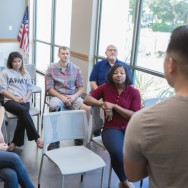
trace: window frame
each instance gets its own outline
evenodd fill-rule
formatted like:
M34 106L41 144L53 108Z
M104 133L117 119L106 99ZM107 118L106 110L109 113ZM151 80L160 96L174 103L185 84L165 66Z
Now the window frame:
M133 80L135 80L135 70L150 74L161 78L164 78L164 73L159 72L154 70L149 69L139 66L136 65L138 52L139 43L140 31L141 27L142 9L144 0L137 0L136 4L135 15L134 25L133 34L132 44L131 53L130 65L129 65L132 71L133 76ZM99 0L98 14L97 27L96 42L95 53L95 57L94 64L95 64L97 59L106 59L106 57L98 55L99 46L100 34L100 29L102 10L102 6L103 0Z
M45 44L50 45L51 49L50 50L50 62L54 62L55 56L55 47L60 47L63 45L59 45L55 44L55 40L56 24L56 14L57 0L52 0L52 6L51 23L51 33L50 42L48 42L41 40L37 39L37 34L36 36L37 30L37 1L40 1L38 0L34 0L34 24L33 31L34 35L33 40L33 61L36 67L36 52L37 54L36 47L36 42L39 42ZM44 75L46 73L38 69L36 69L36 71Z

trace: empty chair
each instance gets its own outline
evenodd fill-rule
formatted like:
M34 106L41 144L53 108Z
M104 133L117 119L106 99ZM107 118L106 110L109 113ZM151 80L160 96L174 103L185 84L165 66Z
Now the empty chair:
M101 188L103 187L104 171L106 165L102 158L90 150L86 147L88 143L88 124L85 110L75 110L73 111L64 111L44 114L44 142L43 153L40 168L38 180L38 187L40 187L41 174L44 156L45 156L58 166L62 175L62 188L64 188L64 177L68 175L75 174L83 174L83 173L98 169L102 169ZM46 146L51 143L63 140L68 140L71 139L84 139L84 146L74 146L66 147L48 151L46 151Z
M33 64L25 64L25 69L29 72L31 79L32 80L34 84L33 85L33 91L32 89L33 94L38 93L40 94L40 108L39 106L40 110L39 109L40 113L41 115L41 102L42 98L41 97L42 89L38 86L36 86L36 72L35 65ZM36 101L34 96L34 106L36 106Z

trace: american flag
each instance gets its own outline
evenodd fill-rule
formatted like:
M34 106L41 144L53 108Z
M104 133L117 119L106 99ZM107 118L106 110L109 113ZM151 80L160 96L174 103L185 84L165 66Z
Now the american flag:
M19 31L18 38L18 39L20 43L20 48L24 49L24 53L25 51L29 56L29 52L28 39L28 7L27 5L25 12L23 20Z

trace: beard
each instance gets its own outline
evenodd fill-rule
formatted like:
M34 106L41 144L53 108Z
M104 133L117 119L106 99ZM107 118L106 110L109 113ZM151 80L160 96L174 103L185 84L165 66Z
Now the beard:
M109 56L108 59L112 60L116 60L118 58L115 56Z

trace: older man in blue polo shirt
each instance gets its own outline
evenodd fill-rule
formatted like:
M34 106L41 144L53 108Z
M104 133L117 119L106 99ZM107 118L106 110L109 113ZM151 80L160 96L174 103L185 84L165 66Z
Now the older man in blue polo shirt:
M132 84L133 82L133 80L132 73L129 66L124 62L120 61L117 59L118 51L115 45L109 45L106 49L105 56L106 54L107 58L101 61L98 61L94 66L92 72L90 76L90 85L92 89L93 90L94 90L99 86L105 83L105 79L107 75L108 70L115 64L117 63L121 63L125 64L128 68L132 79ZM103 124L103 120L100 117L100 107L96 107L92 110L94 111L93 115L95 127L96 132L95 130L94 134L95 136L99 136L100 134L100 129Z

